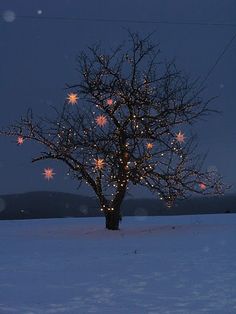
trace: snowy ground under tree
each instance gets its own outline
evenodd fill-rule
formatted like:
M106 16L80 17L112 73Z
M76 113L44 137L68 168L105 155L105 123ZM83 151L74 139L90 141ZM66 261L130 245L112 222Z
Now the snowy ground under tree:
M236 214L210 215L167 217L124 217L120 231L110 231L103 229L104 222L103 218L77 218L38 220L0 221L0 313L41 314L57 313L80 314L93 313L112 314L155 314L190 313L231 314L236 313Z

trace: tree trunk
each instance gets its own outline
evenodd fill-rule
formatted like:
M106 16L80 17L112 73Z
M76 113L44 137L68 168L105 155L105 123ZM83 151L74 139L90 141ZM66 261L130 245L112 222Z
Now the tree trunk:
M118 210L107 210L105 214L106 224L106 229L111 230L119 230L119 223L121 220L120 211Z
M119 230L119 224L121 220L121 214L120 210L122 202L124 198L126 190L126 186L124 183L117 192L117 193L113 201L109 202L103 202L103 199L102 202L100 204L101 208L104 208L104 212L106 221L106 229L111 230Z

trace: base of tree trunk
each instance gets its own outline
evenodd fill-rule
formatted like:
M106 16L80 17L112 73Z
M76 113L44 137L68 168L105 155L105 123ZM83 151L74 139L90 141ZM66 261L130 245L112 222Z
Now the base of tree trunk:
M106 229L111 230L119 230L119 223L121 219L120 218L120 212L118 211L107 211L105 215L106 221Z

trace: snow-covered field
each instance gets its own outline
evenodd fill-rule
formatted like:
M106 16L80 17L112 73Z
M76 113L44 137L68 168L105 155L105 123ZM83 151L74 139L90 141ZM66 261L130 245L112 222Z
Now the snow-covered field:
M236 214L166 217L124 217L120 231L108 231L103 228L104 223L103 218L77 218L41 220L0 221L0 313L40 314L57 313L80 314L93 313L110 314L146 314L189 313L232 314L236 313Z

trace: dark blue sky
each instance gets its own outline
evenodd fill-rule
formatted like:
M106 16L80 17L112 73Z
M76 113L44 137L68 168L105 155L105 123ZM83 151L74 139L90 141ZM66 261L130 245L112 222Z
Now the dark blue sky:
M0 100L1 104L0 127L6 126L20 117L30 107L38 114L48 114L50 105L58 106L63 103L65 96L63 89L66 83L76 83L75 58L78 53L87 46L99 41L107 48L117 45L127 37L125 28L145 34L155 31L152 39L160 43L163 58L176 58L177 65L193 77L204 77L212 66L225 46L236 32L236 27L216 26L150 24L119 22L100 23L92 21L62 21L35 19L20 19L21 15L38 17L55 16L111 19L150 20L181 22L236 23L236 2L232 0L141 0L97 1L93 0L81 1L71 0L49 1L29 0L22 1L0 0L0 13L10 10L17 16L13 22L6 22L1 16L0 21ZM222 115L211 115L198 125L200 148L201 152L208 152L205 167L215 167L224 176L226 182L235 185L236 179L236 128L235 124L236 110L235 100L236 96L235 79L236 67L236 39L218 64L206 82L207 88L205 92L206 97L219 96L217 100L212 104L216 109L223 111ZM32 151L36 152L37 148L29 144L20 147L15 144L15 139L0 138L1 147L0 164L0 194L24 192L34 190L55 190L76 193L76 182L71 181L66 175L65 168L54 162L31 164ZM55 179L48 182L42 177L42 172L45 166L51 166L56 172ZM144 190L139 190L139 196L149 196ZM86 188L82 188L79 193L91 194ZM42 15L37 14L37 10L42 10ZM133 196L137 195L137 190L133 191Z

